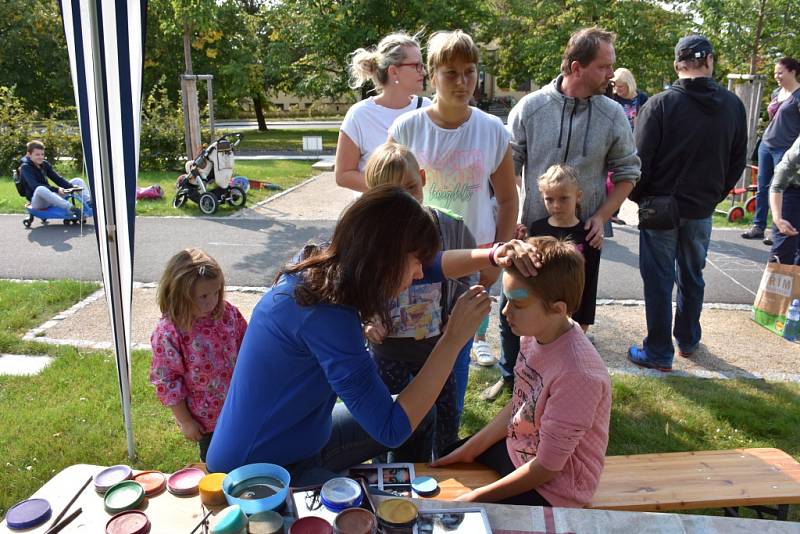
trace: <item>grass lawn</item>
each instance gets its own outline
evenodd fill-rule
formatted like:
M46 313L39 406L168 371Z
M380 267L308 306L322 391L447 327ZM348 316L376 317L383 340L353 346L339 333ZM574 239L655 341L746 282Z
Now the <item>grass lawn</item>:
M285 189L294 186L318 172L311 167L313 162L292 160L240 160L235 163L235 174L244 176L250 179L274 183ZM196 204L188 200L185 205L178 209L173 208L172 203L175 192L175 184L179 172L143 171L139 174L138 185L144 187L155 184L161 185L165 195L163 199L139 201L137 205L137 215L152 216L178 215L191 216L203 215ZM19 196L10 177L0 177L0 213L25 213L25 199ZM251 206L279 192L272 190L251 188L247 194L247 206ZM56 165L58 172L68 178L77 176L82 172L62 165ZM227 216L237 210L233 207L222 204L214 216Z
M338 138L339 128L325 128L323 129L269 129L263 133L256 129L241 131L243 138L239 146L241 150L303 150L303 136L321 136L324 150L335 150Z
M11 505L27 497L62 468L77 463L105 465L128 463L114 361L110 353L79 350L67 347L52 347L18 340L24 332L93 291L97 285L67 281L27 283L0 281L0 352L47 353L56 356L56 361L40 375L29 377L0 376L0 487L7 489L0 494L0 517ZM708 380L676 377L656 378L614 376L609 455L751 447L777 447L800 459L800 385L757 381ZM133 354L132 370L133 424L138 456L132 467L173 471L197 459L196 447L182 438L167 409L159 404L148 381L150 354L145 350ZM508 393L490 404L478 399L479 392L497 379L497 370L472 369L461 435L477 432L509 399ZM794 521L800 519L796 506L789 514Z

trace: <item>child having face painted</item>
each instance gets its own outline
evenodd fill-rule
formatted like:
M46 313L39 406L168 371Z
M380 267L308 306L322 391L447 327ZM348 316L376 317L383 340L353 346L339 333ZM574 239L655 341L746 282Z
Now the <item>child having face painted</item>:
M247 325L246 321L238 309L224 299L224 276L218 263L201 249L189 248L174 255L169 261L160 280L157 297L162 316L151 335L152 359L150 381L156 388L156 397L171 409L180 430L187 439L198 443L200 459L205 463L207 450L230 385L234 367Z
M490 423L475 435L457 444L455 450L432 465L436 467L458 462L480 462L497 471L503 477L492 484L478 488L462 496L458 500L544 506L581 507L589 503L596 489L602 470L607 446L611 398L610 380L604 362L577 324L570 318L579 304L584 282L584 258L572 242L548 236L528 239L540 252L542 266L535 277L524 278L512 267L503 274L503 291L507 301L502 311L513 333L521 337L521 347L514 371L514 386L512 399Z
M380 376L392 394L399 394L418 373L438 341L457 298L469 287L478 282L477 274L459 279L460 283L454 281L414 284L392 301L390 311L392 322L388 327L376 322L366 325L365 330ZM390 142L376 148L363 170L368 189L387 184L401 186L422 204L425 173L420 169L415 157L405 146ZM442 449L458 439L461 406L466 388L467 376L459 378L454 369L436 401L436 418L433 448L434 457L438 457ZM460 216L434 208L426 207L438 227L443 250L474 248L476 241ZM468 358L470 352L466 347L459 356Z

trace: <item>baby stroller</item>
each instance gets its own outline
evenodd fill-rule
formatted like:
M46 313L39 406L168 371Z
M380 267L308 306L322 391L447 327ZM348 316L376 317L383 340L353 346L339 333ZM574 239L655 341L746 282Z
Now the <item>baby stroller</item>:
M29 204L25 205L28 216L22 221L25 228L30 228L34 218L39 218L43 224L47 224L50 219L58 219L62 220L64 225L77 225L86 222L86 219L93 216L93 211L91 203L84 203L82 193L83 190L79 187L74 187L69 189L65 189L66 197L72 206L72 210L66 210L61 207L56 206L52 206L42 209L34 209ZM25 188L22 182L18 169L13 169L13 179L18 192L22 197L26 197L25 192Z
M178 177L176 194L173 203L174 208L178 208L184 205L188 199L198 204L202 213L209 215L215 213L221 203L226 202L238 209L246 204L246 191L242 184L248 181L242 177L233 177L234 154L233 150L240 142L243 134L237 133L223 135L213 142L194 160L186 163L186 173Z

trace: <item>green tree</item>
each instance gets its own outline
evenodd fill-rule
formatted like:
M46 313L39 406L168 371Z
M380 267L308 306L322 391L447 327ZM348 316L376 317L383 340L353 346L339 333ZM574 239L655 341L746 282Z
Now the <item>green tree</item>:
M471 31L492 16L486 4L472 0L390 0L383 2L352 0L286 0L272 4L264 12L268 19L266 27L273 28L265 47L265 76L270 90L283 90L306 96L338 96L348 90L348 77L347 66L349 53L360 47L374 46L386 34L403 29L410 32L460 28Z
M492 43L494 51L486 59L490 70L497 75L502 85L513 86L531 80L540 86L547 83L559 73L562 54L571 33L579 28L596 25L617 34L615 49L617 58L616 66L624 66L633 72L639 86L650 92L659 92L665 82L675 77L672 66L674 44L689 24L686 15L663 8L660 3L652 0L495 0L493 8L497 16L491 23L483 26L479 36L484 43Z
M714 45L717 53L720 72L726 74L730 72L771 75L774 62L782 56L800 57L800 0L692 0L678 3L683 8L696 13L696 29L707 35Z
M16 92L26 110L37 111L47 116L52 114L53 109L74 104L70 73L69 62L59 8L56 0L3 0L0 5L0 86L16 87Z

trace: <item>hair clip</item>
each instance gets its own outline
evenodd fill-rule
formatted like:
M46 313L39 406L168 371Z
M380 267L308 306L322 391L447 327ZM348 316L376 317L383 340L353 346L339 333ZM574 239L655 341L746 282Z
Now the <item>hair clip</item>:
M201 265L198 269L198 275L201 277L205 276L206 266L207 265Z

